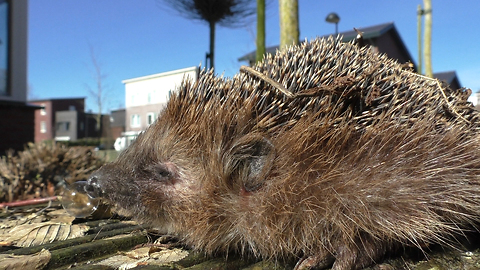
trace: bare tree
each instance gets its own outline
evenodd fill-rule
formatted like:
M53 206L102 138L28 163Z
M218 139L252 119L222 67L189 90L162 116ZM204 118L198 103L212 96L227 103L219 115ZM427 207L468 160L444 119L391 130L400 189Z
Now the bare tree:
M104 103L106 96L106 87L104 81L107 75L102 72L101 64L99 62L95 53L93 46L89 45L90 55L91 61L94 69L92 73L95 85L94 88L87 84L86 86L89 93L94 99L94 101L97 106L98 111L95 118L96 120L96 132L100 131L102 119L102 112Z
M245 25L245 19L256 13L255 12L255 1L249 0L162 0L175 9L184 17L207 22L210 30L210 50L208 57L210 60L210 68L214 68L215 31L216 24L227 27L239 27Z

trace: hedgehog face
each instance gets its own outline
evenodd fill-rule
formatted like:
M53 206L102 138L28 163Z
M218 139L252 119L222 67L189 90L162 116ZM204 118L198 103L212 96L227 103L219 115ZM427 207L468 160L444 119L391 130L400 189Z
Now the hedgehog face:
M166 138L155 134L158 130L153 126L139 136L128 149L121 153L116 161L105 165L89 177L85 189L90 197L101 197L114 204L120 213L128 216L132 216L141 221L148 224L154 224L160 227L169 226L165 211L175 204L181 203L182 194L186 192L191 193L191 182L182 169L175 163L170 161L171 156L165 154L173 152L164 150L169 147ZM163 152L157 149L157 145L162 145ZM158 143L152 143L155 135Z

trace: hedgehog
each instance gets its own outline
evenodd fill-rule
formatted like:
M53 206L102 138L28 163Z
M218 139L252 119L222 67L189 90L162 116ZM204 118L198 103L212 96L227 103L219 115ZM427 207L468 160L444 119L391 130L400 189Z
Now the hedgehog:
M275 260L292 259L298 261L296 268L360 269L379 262L387 254L401 247L416 247L423 249L432 244L455 245L457 236L474 229L480 218L480 161L479 114L467 100L470 89L451 90L446 84L404 69L402 65L371 48L341 42L340 38L317 39L266 56L254 67L241 67L240 72L231 78L215 75L213 71L202 71L196 81L185 80L172 96L154 124L147 129L113 162L105 165L93 174L85 184L85 191L92 197L101 197L114 204L122 214L129 214L142 223L178 237L186 245L210 255L225 254L229 252Z

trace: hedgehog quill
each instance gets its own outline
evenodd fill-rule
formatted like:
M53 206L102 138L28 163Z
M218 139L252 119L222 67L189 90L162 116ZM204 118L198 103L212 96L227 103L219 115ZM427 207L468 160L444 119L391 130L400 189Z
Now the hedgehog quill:
M470 89L453 90L437 81L403 69L400 64L370 49L331 39L318 39L266 56L263 61L250 68L245 67L232 78L217 77L212 71L203 71L196 82L186 80L171 97L157 119L115 162L105 165L92 175L85 186L91 197L104 197L145 224L160 228L179 237L185 244L208 254L236 252L268 259L298 259L297 268L361 269L380 261L387 252L402 246L424 247L432 243L451 245L455 236L473 228L480 219L480 161L479 114L466 99Z

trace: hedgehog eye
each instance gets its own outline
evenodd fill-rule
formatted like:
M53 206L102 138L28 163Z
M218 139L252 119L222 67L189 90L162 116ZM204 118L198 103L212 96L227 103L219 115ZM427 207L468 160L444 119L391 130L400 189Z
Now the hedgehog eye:
M170 176L170 172L166 170L162 169L160 169L158 173L161 177L168 177Z
M171 176L171 172L166 167L162 165L158 165L160 166L157 166L156 174L163 178L166 178Z
M155 176L160 181L164 181L170 178L172 174L168 168L162 164L157 164L153 166L152 166L149 168L150 174Z

